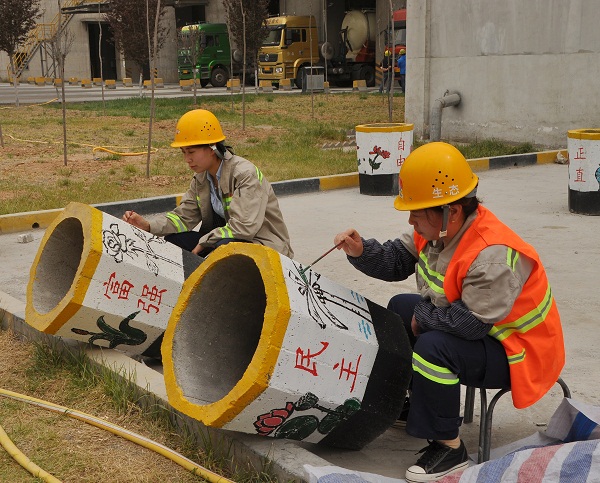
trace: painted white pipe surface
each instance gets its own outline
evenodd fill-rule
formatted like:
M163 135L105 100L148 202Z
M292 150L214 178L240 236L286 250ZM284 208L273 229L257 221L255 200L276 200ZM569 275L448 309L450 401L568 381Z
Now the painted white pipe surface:
M216 249L184 283L181 295L172 313L162 344L164 376L170 405L209 426L272 437L293 439L355 449L361 448L392 425L401 411L410 375L412 354L408 338L400 317L366 299L358 293L337 284L311 270L301 273L302 265L264 246L247 243L231 243Z
M26 323L43 332L120 350L130 355L137 355L149 350L157 354L157 347L179 295L184 279L202 262L202 258L185 251L176 246L88 205L71 202L46 230L31 269L27 292Z

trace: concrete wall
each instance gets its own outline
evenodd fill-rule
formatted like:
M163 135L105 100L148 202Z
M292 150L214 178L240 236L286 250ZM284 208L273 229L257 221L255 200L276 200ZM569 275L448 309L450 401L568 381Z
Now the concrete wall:
M427 136L432 104L447 91L458 91L463 99L460 106L442 109L442 139L458 141L491 138L519 142L529 142L550 147L565 146L569 129L598 127L600 86L597 80L600 72L600 0L506 0L499 2L488 0L408 0L406 122L414 123L416 137Z

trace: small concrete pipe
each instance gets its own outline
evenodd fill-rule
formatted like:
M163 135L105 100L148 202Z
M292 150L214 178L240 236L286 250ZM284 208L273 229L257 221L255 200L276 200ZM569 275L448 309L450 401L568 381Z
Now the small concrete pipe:
M26 323L42 332L120 350L131 356L140 354L158 356L163 333L181 290L184 280L204 259L88 205L71 202L46 230L31 268L27 291Z
M446 107L459 105L461 101L461 97L459 93L445 93L443 97L435 100L431 110L430 131L430 141L439 141L441 137L442 110Z
M310 270L302 272L302 265L265 246L246 243L231 243L216 249L185 282L166 329L162 346L164 375L169 402L176 409L208 426L269 437L291 439L349 449L359 449L380 435L395 422L401 411L410 377L412 352L406 331L399 316L384 308Z

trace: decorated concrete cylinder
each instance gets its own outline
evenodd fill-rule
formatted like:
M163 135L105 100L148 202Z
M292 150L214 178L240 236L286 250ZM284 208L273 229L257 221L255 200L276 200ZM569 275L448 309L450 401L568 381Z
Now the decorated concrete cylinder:
M160 343L172 310L176 303L184 280L204 259L88 205L71 202L46 230L31 269L27 291L26 322L42 332L120 350L130 355L159 355Z
M169 402L176 409L208 426L269 437L292 439L344 448L359 449L380 435L395 422L402 408L410 376L412 353L406 332L399 316L310 270L302 273L302 265L267 247L246 243L231 243L216 249L184 283L181 295L169 321L162 345L164 375Z
M569 184L568 205L571 212L590 215L600 215L600 129L580 129L568 131L569 177Z
M376 123L360 125L355 127L358 165L360 193L368 195L397 195L399 190L398 179L400 167L412 150L414 124L396 123Z

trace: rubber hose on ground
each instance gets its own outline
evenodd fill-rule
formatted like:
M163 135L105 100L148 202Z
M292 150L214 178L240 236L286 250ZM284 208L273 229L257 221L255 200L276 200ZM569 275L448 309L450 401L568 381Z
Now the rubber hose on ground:
M0 395L44 408L48 410L64 414L97 427L108 431L162 455L191 472L200 476L211 483L234 483L233 481L226 478L198 465L187 458L167 447L126 429L88 414L28 396L3 389L0 389Z
M0 425L0 444L7 452L15 460L25 469L35 477L41 479L47 483L62 483L58 479L44 470L34 463L23 453L18 449L10 439L4 429Z

